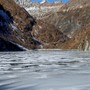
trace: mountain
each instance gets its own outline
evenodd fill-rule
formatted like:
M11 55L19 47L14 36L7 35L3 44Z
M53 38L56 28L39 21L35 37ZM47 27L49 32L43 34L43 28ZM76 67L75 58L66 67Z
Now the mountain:
M14 50L14 45L15 45L21 49L23 50L24 48L24 50L29 49L46 48L59 48L55 45L59 44L59 42L61 43L65 42L68 38L64 34L57 30L57 28L52 25L47 26L49 25L43 22L44 21L39 21L35 19L22 7L17 4L12 0L1 0L0 3L0 19L1 17L0 25L1 29L0 31L1 31L0 35L1 39L1 46L5 47L6 48L2 50L7 50L8 52L8 50L12 51ZM10 44L11 46L9 47L8 43L12 43ZM40 24L42 27L42 29L40 29ZM37 32L40 34L36 35L36 33ZM41 32L39 32L35 30L39 30ZM13 48L10 49L10 47L13 47ZM16 47L15 52L17 49ZM13 43L13 46L12 45Z
M64 43L68 40L70 39L60 31L53 25L42 20L37 20L37 24L33 27L32 34L41 44L42 46L42 48L55 49L60 49L60 47L57 47L60 45Z
M59 8L61 8L62 7L64 3L60 2L58 2L48 3L47 0L43 0L39 3L40 2L33 2L33 3L29 0L28 1L24 0L17 0L19 1L15 0L14 1L22 7L24 7L29 13L31 15L38 18L44 15L49 12L50 13L51 12L55 12L59 10Z
M41 4L45 3L47 0L43 0L39 3Z
M15 50L15 51L19 50L36 49L40 48L57 49L75 49L86 50L90 50L90 9L90 1L86 0L71 0L67 3L65 4L57 3L53 3L51 4L46 2L41 4L39 4L34 3L34 4L28 8L26 7L22 7L21 5L17 4L12 0L0 0L0 50L3 51L11 51ZM36 5L37 7L37 8L34 8L33 5ZM45 10L46 10L44 14L41 13ZM39 5L39 13L38 10L38 5ZM38 12L38 16L36 12L36 10ZM28 10L32 9L31 10L31 12ZM59 7L58 9L57 11L57 7ZM41 8L45 7L44 8L44 9ZM31 13L31 15L29 14ZM54 9L51 9L52 8ZM50 10L52 11L49 11Z
M25 6L31 5L32 1L31 3L31 0L14 0L15 2L22 6L24 5Z
M69 39L64 42L64 43L57 46L58 48L69 49L78 49L89 50L90 44L89 38L90 39L88 34L85 34L88 32L89 33L90 16L90 1L86 0L70 0L70 1L61 7L58 11L50 13L49 12L47 16L47 14L42 18L40 19L46 23L48 23L52 25L54 25L54 27L55 27L65 35L69 38ZM87 28L88 26L88 30Z
M35 23L35 19L29 14L28 14L26 10L18 5L12 0L0 0L0 46L1 46L5 48L5 49L2 50L12 50L13 52L14 48L14 47L12 49L8 49L13 46L12 45L14 46L17 47L15 46L22 48L20 47L25 47L23 48L22 49L22 50L26 48L31 49L37 48L36 47L36 43L31 34L32 28ZM17 49L14 51L20 50L16 48ZM11 46L8 45L8 43L11 45ZM1 51L1 47L0 48Z

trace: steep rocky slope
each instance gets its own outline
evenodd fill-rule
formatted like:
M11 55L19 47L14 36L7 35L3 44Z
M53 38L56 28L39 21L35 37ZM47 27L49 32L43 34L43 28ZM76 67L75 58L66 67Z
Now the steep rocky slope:
M65 45L60 46L64 49L73 49L86 50L84 51L89 50L90 50L90 25L88 25L88 26L80 30L76 31L74 37L69 40L68 41L63 44Z
M59 48L61 47L58 47L59 45L64 43L68 40L70 39L60 31L53 25L45 22L46 21L38 20L37 19L37 23L33 28L32 35L41 43L42 47L43 48L47 48L53 49L56 48L54 49Z
M0 32L1 30L0 36L2 40L3 38L4 42L6 42L13 43L11 44L17 45L17 44L29 49L44 48L58 48L57 45L58 45L65 42L67 39L68 41L68 37L62 33L55 27L53 26L55 25L52 25L41 20L37 20L37 22L31 15L30 17L30 13L29 15L26 10L18 5L12 0L0 0L0 13L1 11L0 16L1 19L0 24L1 22L0 26L1 28ZM7 48L6 44L1 42L2 45ZM3 16L3 20L2 18ZM9 48L8 49L9 51Z
M71 37L72 37L75 31L85 27L86 26L90 23L90 18L89 20L90 16L90 12L89 14L90 10L90 7L88 6L80 8L78 8L74 7L74 11L73 9L69 10L67 8L66 12L64 9L62 9L58 12L52 14L48 17L44 19L46 20L44 21L49 22L57 27L58 29Z
M88 0L71 0L66 4L57 12L50 13L47 17L40 19L44 21L45 21L45 22L53 25L60 31L70 39L68 40L66 40L66 42L62 44L61 43L58 47L60 48L67 49L73 48L71 49L76 49L78 48L83 49L84 47L84 50L86 46L85 45L87 44L83 43L82 44L83 38L86 38L86 35L88 35L84 33L85 31L86 30L86 32L89 32L89 28L87 31L86 29L84 30L82 29L86 28L87 28L87 27L90 23L90 1ZM76 37L82 38L77 42L80 44L76 44L77 41L74 41L77 39L74 38L78 38ZM82 35L82 34L78 34L80 35L78 36L77 34L79 33L81 33L83 30L83 35L83 36L80 36L81 35ZM80 46L81 45L84 44L82 48L78 46ZM90 39L88 36L87 38ZM85 40L83 41L87 42ZM76 34L77 31L78 33ZM75 40L74 40L72 39L76 39ZM89 45L89 42L88 43Z
M24 47L31 49L36 48L36 44L35 41L34 41L32 36L31 33L32 28L35 23L35 19L27 13L25 9L20 7L12 0L0 0L0 38L4 40L5 41L12 42L12 44L18 44L23 46ZM2 43L1 41L0 44Z

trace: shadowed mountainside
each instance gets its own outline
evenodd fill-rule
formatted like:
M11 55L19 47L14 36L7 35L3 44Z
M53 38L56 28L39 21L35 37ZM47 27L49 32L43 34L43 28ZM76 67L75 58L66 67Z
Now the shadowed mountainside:
M20 7L12 0L0 0L0 38L4 39L6 41L11 42L15 44L15 43L23 46L24 47L29 48L27 49L32 49L36 48L36 43L33 39L32 35L31 34L32 28L35 23L35 19L30 15L29 15L25 9Z

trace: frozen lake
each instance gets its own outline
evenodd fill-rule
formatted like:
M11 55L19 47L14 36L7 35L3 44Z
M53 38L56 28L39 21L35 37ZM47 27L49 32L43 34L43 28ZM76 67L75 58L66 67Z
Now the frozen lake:
M0 90L90 90L90 51L82 52L84 51L71 51L49 50L41 50L37 51L33 51L17 52L1 52L0 55Z

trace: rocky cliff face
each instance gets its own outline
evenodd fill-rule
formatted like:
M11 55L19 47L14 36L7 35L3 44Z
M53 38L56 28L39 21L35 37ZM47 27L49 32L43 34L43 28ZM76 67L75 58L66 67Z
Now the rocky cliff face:
M85 34L86 31L86 33L89 32L89 27L88 30L84 29L88 27L86 26L89 26L90 22L90 1L86 0L71 0L61 8L60 9L58 12L54 12L47 15L49 16L46 17L41 19L41 20L45 21L45 22L53 25L60 31L70 39L66 40L63 44L58 45L58 48L69 49L81 49L85 50L84 49L86 50L87 45L90 45L89 42L89 41L86 41L85 37L86 39L86 36L88 40L89 40L88 34ZM77 42L78 40L78 44L76 44ZM81 35L83 34L83 36ZM76 39L77 37L77 41ZM82 31L82 34L81 33Z
M37 24L33 27L32 35L41 43L43 49L44 48L55 49L59 48L58 49L61 47L58 47L59 45L64 43L68 40L70 39L60 31L53 25L46 22L42 20L37 20Z
M27 48L30 49L36 48L36 44L34 40L33 39L32 35L31 34L32 28L35 23L35 19L27 13L25 9L20 7L12 0L0 0L0 38L3 39L3 40L11 43L11 41L13 45L13 43L16 44L22 45L22 46ZM2 43L1 41L0 43Z

